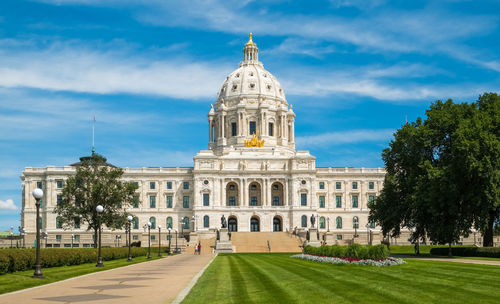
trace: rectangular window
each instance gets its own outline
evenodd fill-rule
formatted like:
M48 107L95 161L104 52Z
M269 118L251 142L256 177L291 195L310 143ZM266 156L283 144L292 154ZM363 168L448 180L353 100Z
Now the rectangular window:
M56 200L57 205L59 206L62 202L62 195L57 195Z
M139 182L134 182L134 184L138 189L139 185Z
M57 188L63 188L63 181L61 180L57 180L56 183Z
M249 127L250 135L255 134L256 134L256 123L255 121L251 121L249 124Z
M337 240L342 240L342 235L337 235Z
M80 218L75 218L74 221L74 228L76 229L80 229Z
M167 189L171 190L172 188L172 182L170 181L169 180L166 184Z
M155 189L155 185L156 183L154 182L150 182L150 189L153 189L151 190Z
M301 193L301 206L307 206L307 194L305 193Z
M269 131L269 136L274 136L274 131L273 129L274 125L273 123L269 123L268 127Z
M237 124L235 123L231 123L231 132L232 136L237 136Z
M229 199L229 206L233 206L237 205L235 203L235 198L234 196L230 196Z
M352 182L352 189L354 190L358 189L358 183L356 182Z
M336 196L336 208L341 208L342 206L342 196Z
M274 196L273 199L273 206L279 206L279 198L278 196Z
M374 189L374 182L369 182L369 189L372 190Z
M154 241L155 239L155 235L151 235L151 240Z
M80 235L74 235L74 240L78 242L80 241Z
M251 206L257 206L258 202L257 198L256 196L252 196L251 199Z
M319 189L325 189L325 185L324 182L319 182Z
M373 202L375 200L375 196L371 195L368 197L368 201L371 202Z
M64 244L65 249L66 248L70 248L71 246L71 244Z
M151 197L150 195L150 208L156 208L156 196L152 195Z
M133 208L139 208L139 196L134 196L133 199L132 204Z
M56 235L56 241L60 242L62 239L62 235Z
M358 196L352 196L352 208L358 208Z
M325 208L325 196L319 196L319 207L321 208Z
M173 197L169 195L170 196L166 196L166 207L169 208L173 208Z
M42 189L43 185L43 182L41 181L37 181L37 188Z
M184 196L183 199L183 208L189 208L190 201L190 197L188 196Z
M132 239L135 241L139 240L139 236L138 235L134 235L133 234Z
M189 182L183 182L183 188L184 190L188 190L189 188Z
M205 193L203 195L203 206L209 206L209 194Z
M91 246L91 244L83 244L83 248L90 248Z
M336 189L339 190L341 189L341 182L336 182Z

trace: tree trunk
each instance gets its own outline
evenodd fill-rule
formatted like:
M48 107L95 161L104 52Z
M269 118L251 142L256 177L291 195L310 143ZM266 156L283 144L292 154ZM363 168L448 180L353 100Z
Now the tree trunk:
M451 258L452 258L452 243L450 242L449 244L448 257Z
M483 246L486 247L493 247L493 228L496 217L497 211L496 213L494 209L489 211L488 223L485 232L484 230L483 241Z

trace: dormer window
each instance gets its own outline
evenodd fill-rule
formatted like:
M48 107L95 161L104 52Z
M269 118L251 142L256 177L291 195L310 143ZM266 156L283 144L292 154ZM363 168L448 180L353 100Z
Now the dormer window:
M255 84L254 83L250 83L249 86L252 90L253 89L255 88Z
M234 76L237 78L239 78L240 74L238 73Z
M232 88L232 89L234 92L237 88L238 87L237 84L234 84Z

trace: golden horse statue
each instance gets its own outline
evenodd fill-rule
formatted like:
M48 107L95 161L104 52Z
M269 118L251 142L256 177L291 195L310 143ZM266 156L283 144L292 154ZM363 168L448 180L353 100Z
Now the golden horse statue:
M263 147L264 145L265 140L259 140L256 134L254 133L251 140L244 140L244 143L246 147Z

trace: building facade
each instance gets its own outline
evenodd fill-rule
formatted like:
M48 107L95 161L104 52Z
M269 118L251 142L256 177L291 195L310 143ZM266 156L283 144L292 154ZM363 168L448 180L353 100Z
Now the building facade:
M368 221L368 202L376 198L383 186L384 169L316 167L315 158L307 151L296 151L295 146L295 114L285 98L285 93L278 80L264 68L258 57L258 49L251 36L243 51L243 59L238 68L227 77L220 88L217 99L208 114L208 149L195 154L193 167L124 168L124 180L136 182L138 187L136 200L128 211L135 215L132 230L133 240L147 240L144 225L149 221L153 223L154 238L158 237L157 227L178 229L180 233L214 234L224 214L230 231L250 232L259 231L282 231L304 233L311 224L312 215L321 234L330 235L329 244L332 240L342 244L358 238L361 243L380 239L378 227ZM29 244L34 239L36 210L31 191L38 187L44 190L41 213L41 228L47 237L45 241L48 247L69 247L72 239L74 247L89 247L92 243L92 234L86 231L85 222L78 225L71 231L61 229L53 210L59 200L65 179L76 171L74 166L55 167L50 166L43 168L26 168L22 175L22 224L27 234ZM103 244L118 245L120 235L124 245L124 231L112 231L104 229Z

